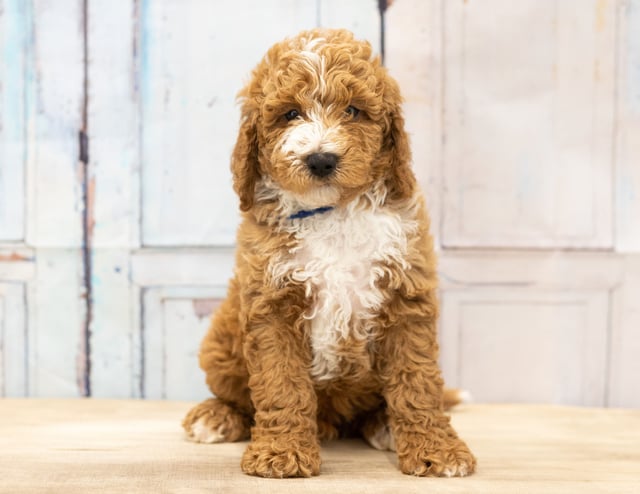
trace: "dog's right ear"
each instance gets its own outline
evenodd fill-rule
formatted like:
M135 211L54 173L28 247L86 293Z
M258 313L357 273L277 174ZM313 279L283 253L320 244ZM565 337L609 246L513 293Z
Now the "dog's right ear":
M240 200L240 210L247 211L253 206L255 195L255 186L260 177L258 160L257 111L246 98L244 91L239 95L242 103L240 127L237 140L232 154L231 165L231 169L233 177L233 187Z

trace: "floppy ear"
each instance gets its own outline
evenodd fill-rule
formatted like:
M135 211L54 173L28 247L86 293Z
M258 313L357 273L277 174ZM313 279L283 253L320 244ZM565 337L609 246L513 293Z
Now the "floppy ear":
M383 144L383 151L387 154L389 162L386 183L389 196L393 199L407 199L412 197L417 186L415 176L411 168L411 153L408 136L404 128L404 119L402 115L401 103L402 101L397 84L389 75L385 75L385 92L384 97L387 114L387 122Z
M240 200L240 210L247 211L253 206L255 193L255 186L260 177L259 171L258 156L257 115L257 111L250 108L248 102L244 101L242 107L242 113L240 127L237 140L232 154L231 167L233 178L233 187Z

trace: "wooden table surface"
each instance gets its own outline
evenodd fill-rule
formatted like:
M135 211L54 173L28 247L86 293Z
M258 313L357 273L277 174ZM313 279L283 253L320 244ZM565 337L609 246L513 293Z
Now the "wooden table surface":
M478 472L471 477L450 479L414 478L403 475L397 470L395 455L374 450L358 440L338 441L323 444L322 475L316 478L279 480L254 478L242 474L238 465L245 443L206 445L188 443L183 437L179 422L191 404L178 402L94 400L0 400L0 492L9 494L58 492L63 493L227 493L342 493L510 493L640 493L640 411L521 405L464 405L453 412L453 423L478 457Z

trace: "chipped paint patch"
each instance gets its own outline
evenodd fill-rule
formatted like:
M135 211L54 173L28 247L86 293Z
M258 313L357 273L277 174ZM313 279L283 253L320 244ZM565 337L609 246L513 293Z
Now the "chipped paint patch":
M0 254L0 262L4 262L29 261L34 261L34 257L30 256L26 256L26 255L15 252L11 252L10 254Z
M200 319L207 318L211 316L213 312L221 303L221 299L193 299L193 309L196 316Z

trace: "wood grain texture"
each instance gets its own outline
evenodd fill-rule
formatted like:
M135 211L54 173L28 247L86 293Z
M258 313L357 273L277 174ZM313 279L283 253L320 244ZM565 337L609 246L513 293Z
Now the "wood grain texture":
M467 492L494 494L528 492L561 494L613 492L620 494L636 494L640 489L637 466L640 461L640 412L634 411L541 406L493 405L467 405L456 410L452 417L453 424L478 456L478 471L472 477L449 479L423 479L403 475L397 470L395 454L375 450L356 440L325 443L322 447L323 462L321 476L316 478L279 480L250 477L240 473L239 462L246 443L203 445L185 441L179 423L190 404L182 402L126 401L98 401L4 400L0 407L0 491L23 494L44 492L72 494L102 490L114 493L146 492L307 493L347 492L352 493L442 493ZM33 474L33 464L38 464L38 475Z

